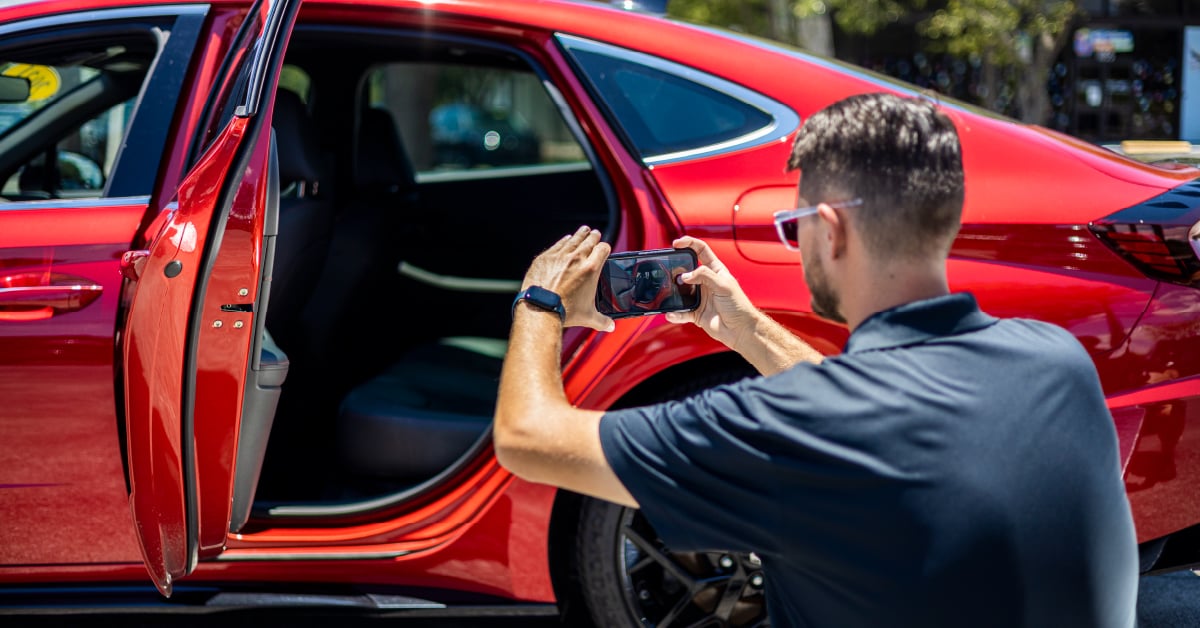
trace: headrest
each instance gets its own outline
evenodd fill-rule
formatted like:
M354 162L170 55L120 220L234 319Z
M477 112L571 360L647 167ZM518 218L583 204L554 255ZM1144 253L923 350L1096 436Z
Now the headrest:
M312 120L306 107L297 94L287 89L279 89L276 93L275 107L272 124L275 129L281 184L285 186L297 181L315 182L319 177L320 154L315 135L315 131Z
M415 187L415 174L393 118L388 110L372 107L364 110L359 128L354 173L357 188L368 192L394 194L411 192Z

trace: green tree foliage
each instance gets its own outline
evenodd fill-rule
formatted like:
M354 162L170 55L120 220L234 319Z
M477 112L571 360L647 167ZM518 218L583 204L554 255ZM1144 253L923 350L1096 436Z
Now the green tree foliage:
M1002 91L1004 76L1015 76L1018 84L1010 86L1016 93L1015 113L1028 122L1046 123L1051 111L1046 86L1049 73L1061 51L1068 41L1073 23L1080 10L1076 0L933 0L928 4L923 0L674 0L669 6L669 14L679 18L723 26L800 45L807 44L794 24L797 20L830 19L843 33L869 37L887 26L905 21L912 23L925 42L925 52L944 52L963 59L977 59L984 71L980 105L996 109L1001 106L995 96ZM778 11L780 3L785 3L788 11ZM778 24L781 19L793 24Z
M668 15L695 22L716 25L760 36L768 37L772 36L771 13L768 0L673 0L668 6Z
M961 57L978 57L983 61L985 70L984 79L988 94L995 94L1000 88L1000 71L1008 67L1018 79L1015 87L1017 112L1024 120L1041 124L1048 120L1051 110L1046 86L1050 71L1070 36L1071 27L1080 10L1075 0L948 0L945 5L917 24L918 32L929 41L931 50L948 53Z

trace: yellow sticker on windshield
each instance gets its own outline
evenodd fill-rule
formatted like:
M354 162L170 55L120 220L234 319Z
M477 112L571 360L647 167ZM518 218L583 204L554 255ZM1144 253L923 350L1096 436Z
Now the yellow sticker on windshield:
M2 71L2 75L25 78L30 81L30 92L27 102L40 101L51 97L57 93L61 85L61 81L57 70L49 66L18 63L12 63Z

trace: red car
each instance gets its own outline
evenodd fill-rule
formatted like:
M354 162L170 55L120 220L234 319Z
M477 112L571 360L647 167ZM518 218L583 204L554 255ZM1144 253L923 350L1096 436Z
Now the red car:
M600 228L616 251L663 248L684 232L708 240L756 302L824 352L840 351L847 331L812 314L797 255L778 243L771 213L795 204L797 175L784 167L800 121L839 98L866 91L914 91L864 70L759 40L593 2L360 0L252 1L48 0L0 7L0 538L0 603L9 611L57 604L164 603L178 608L329 603L361 609L483 609L565 615L575 625L692 625L711 618L738 627L763 621L762 580L756 555L673 553L635 511L516 479L496 464L488 429L514 294L530 258L581 223ZM962 134L967 193L964 223L949 264L953 289L973 291L986 312L1048 320L1073 332L1092 354L1108 395L1147 571L1179 568L1197 560L1200 513L1200 169L1146 165L1042 128L1017 123L948 100L941 103ZM748 366L694 328L642 317L622 320L611 334L571 328L563 342L566 391L582 407L609 408L669 398L748 375ZM429 112L446 104L466 104L537 138L537 153L512 150L502 164L439 162ZM479 137L484 152L514 147L505 130Z

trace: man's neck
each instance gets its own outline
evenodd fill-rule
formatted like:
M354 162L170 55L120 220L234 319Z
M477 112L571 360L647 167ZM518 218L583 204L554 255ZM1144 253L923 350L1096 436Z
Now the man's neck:
M841 310L851 331L855 330L861 323L873 314L912 302L947 295L949 291L944 261L892 262L866 267L844 285L854 288L841 291Z

